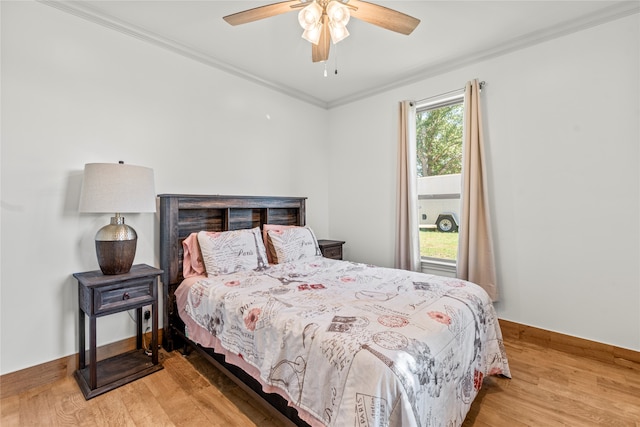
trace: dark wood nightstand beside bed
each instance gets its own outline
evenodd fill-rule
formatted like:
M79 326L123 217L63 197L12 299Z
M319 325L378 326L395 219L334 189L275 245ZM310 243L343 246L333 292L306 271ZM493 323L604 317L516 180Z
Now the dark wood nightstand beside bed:
M130 272L117 275L105 275L99 270L72 274L78 280L79 312L79 368L75 373L75 377L86 399L90 399L139 378L162 369L162 365L158 359L158 277L164 271L147 265L139 264L132 267ZM129 310L135 309L137 329L136 344L137 349L105 360L97 361L96 340L96 318ZM146 306L151 306L152 333L151 348L150 358L142 348L142 308ZM89 364L86 363L85 348L85 316L89 316Z
M344 241L333 240L323 239L318 239L318 244L322 253L324 257L339 260L343 260L343 249Z

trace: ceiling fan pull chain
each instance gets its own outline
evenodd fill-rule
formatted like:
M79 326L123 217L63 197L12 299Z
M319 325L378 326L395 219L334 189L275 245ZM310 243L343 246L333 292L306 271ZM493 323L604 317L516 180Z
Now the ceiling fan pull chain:
M328 62L324 61L324 77L327 77L328 73L327 75L327 63Z

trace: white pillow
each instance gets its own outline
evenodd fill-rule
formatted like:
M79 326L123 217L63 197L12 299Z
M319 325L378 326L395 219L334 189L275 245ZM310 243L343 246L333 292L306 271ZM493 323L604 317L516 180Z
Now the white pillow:
M222 232L211 232L199 231L198 239L207 275L213 275L228 274L244 270L262 269L268 267L266 253L259 227Z
M276 259L272 260L275 263L284 263L292 261L320 256L323 256L318 245L317 240L313 232L310 228L306 227L294 227L278 230L267 230L268 235L275 251Z

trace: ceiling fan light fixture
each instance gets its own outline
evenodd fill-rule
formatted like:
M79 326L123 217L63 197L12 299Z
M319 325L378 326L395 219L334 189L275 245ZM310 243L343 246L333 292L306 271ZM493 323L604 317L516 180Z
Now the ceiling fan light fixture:
M317 45L319 42L322 30L322 26L320 22L315 25L310 27L303 32L302 37L306 40L315 45Z
M314 27L318 26L320 22L322 15L323 11L321 6L316 3L316 1L312 1L309 5L305 7L299 12L298 17L298 21L302 28L306 30L310 30Z
M341 2L336 0L332 0L327 4L326 9L327 16L329 17L330 22L346 27L350 19L350 13L348 8Z
M346 26L350 18L350 13L348 8L344 4L337 0L331 0L326 6L326 12L328 19L330 33L333 44L336 44L350 35L346 27Z
M239 25L286 13L295 10L299 10L298 20L303 30L302 38L312 43L311 56L312 62L322 62L328 59L331 43L336 44L350 35L346 27L350 20L351 14L358 19L391 31L406 35L411 34L421 20L398 11L363 0L280 0L275 3L268 4L228 15L222 18L231 25Z
M334 45L348 37L349 33L347 29L344 25L330 21L329 24L329 29L332 41Z

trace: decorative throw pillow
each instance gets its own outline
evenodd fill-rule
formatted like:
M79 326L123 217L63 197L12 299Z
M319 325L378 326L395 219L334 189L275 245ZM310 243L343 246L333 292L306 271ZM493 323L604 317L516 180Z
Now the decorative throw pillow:
M272 263L283 263L313 257L322 256L315 235L311 229L306 227L293 227L281 230L269 230L267 233L275 251L276 258Z
M202 231L198 233L198 239L207 275L213 275L228 274L244 270L262 269L268 266L266 254L259 227L222 232L208 232Z
M263 224L263 236L264 244L266 248L267 258L270 264L277 264L277 257L276 252L271 239L268 234L269 231L274 230L280 232L287 229L296 227L298 226L290 225L268 224Z

